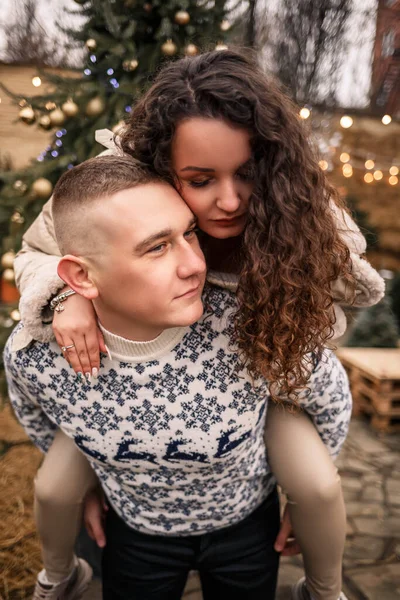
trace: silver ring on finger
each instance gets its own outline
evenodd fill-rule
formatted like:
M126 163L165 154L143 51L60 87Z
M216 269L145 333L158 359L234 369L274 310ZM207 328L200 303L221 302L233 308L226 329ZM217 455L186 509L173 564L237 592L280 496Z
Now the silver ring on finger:
M72 348L75 347L75 344L73 344L66 346L62 346L61 348L62 352L68 351L67 350Z

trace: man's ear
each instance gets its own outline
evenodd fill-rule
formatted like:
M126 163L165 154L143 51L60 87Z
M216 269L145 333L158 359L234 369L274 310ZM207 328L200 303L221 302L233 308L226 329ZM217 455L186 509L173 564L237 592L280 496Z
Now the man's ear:
M67 255L62 257L58 265L57 271L60 278L76 292L80 295L90 300L92 300L98 297L98 290L95 284L91 278L88 271L88 267L83 259L71 255Z

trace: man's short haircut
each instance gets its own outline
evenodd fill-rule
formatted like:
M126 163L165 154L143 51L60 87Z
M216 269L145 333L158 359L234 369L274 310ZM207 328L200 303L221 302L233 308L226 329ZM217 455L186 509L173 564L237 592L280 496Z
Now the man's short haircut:
M52 211L56 237L61 254L74 253L80 254L83 247L82 241L90 237L90 231L85 231L84 210L96 202L124 190L133 188L139 185L162 182L160 177L142 164L131 157L123 156L108 155L89 159L67 171L59 179L54 189L52 201Z

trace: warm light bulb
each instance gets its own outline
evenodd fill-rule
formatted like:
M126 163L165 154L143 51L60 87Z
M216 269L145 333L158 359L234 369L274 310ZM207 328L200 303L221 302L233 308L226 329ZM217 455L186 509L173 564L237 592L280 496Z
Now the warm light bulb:
M340 161L344 163L345 163L349 162L350 158L350 155L346 152L342 152L340 156Z
M391 166L389 170L390 175L395 176L399 174L399 168L396 166Z
M387 114L382 117L382 122L385 126L386 125L390 124L392 120L391 116Z
M353 121L352 117L348 116L349 115L345 115L341 117L340 121L340 125L344 128L346 129L351 127L353 125Z
M371 159L367 159L365 163L365 168L368 169L373 169L375 165L375 162Z
M300 111L299 114L302 119L306 119L310 117L311 112L307 107L303 107Z
M350 178L353 174L353 169L351 165L347 164L344 164L342 168L343 175L348 178L349 176Z
M364 176L364 181L367 183L372 183L374 179L372 173L366 173Z
M42 82L40 77L36 76L32 78L32 83L34 87L38 87L40 86Z
M383 174L381 170L376 170L373 175L374 179L378 181L382 179L383 178Z
M389 181L390 185L396 185L398 182L398 177L394 176L390 176L392 177L389 177Z
M319 164L320 168L323 170L327 170L328 168L328 162L325 160L320 160L318 164Z

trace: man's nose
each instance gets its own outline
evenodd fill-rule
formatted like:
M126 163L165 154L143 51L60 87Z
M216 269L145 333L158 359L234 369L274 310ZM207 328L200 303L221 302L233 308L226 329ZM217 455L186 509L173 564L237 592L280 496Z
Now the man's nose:
M206 264L204 256L198 244L194 246L190 244L186 244L182 251L178 266L178 276L182 279L197 275L203 275L206 270Z

